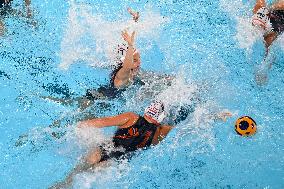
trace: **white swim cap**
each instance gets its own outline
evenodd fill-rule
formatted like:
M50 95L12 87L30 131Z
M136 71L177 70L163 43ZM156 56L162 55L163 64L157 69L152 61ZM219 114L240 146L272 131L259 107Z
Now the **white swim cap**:
M158 123L161 123L164 119L166 116L164 108L164 106L163 102L159 100L158 102L158 100L153 102L145 109L144 113L144 117L145 116L151 117L150 118Z
M263 7L259 9L258 10L253 16L252 19L252 23L253 25L258 27L262 29L265 32L269 32L273 29L272 28L269 16L269 10L265 7Z

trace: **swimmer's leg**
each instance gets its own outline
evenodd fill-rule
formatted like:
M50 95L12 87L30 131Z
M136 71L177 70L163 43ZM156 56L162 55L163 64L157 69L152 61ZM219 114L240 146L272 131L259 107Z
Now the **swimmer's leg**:
M78 105L81 111L82 111L94 104L94 101L97 100L106 100L107 98L103 91L103 87L102 87L97 90L98 89L91 89L87 90L86 95L80 98L80 97L76 99L78 103Z
M74 99L70 98L60 98L49 96L41 96L39 97L45 100L48 100L53 101L57 103L60 103L64 105L70 105L74 103L75 101Z
M5 32L5 26L2 20L0 18L0 36L3 36Z
M104 99L106 99L106 97L103 93L96 90L87 90L87 91L86 95L80 97L72 98L58 98L50 96L41 96L42 99L45 99L50 100L55 102L60 103L64 105L72 105L75 103L77 103L81 111L86 109L87 108L92 105L95 100Z
M255 80L257 84L261 86L267 84L269 77L269 72L272 66L272 65L275 61L275 56L271 53L269 53L264 59L264 61L258 66L257 67L255 73Z
M93 104L91 100L87 97L86 96L73 98L60 98L49 96L41 96L39 97L45 100L49 100L54 102L59 103L63 105L72 105L77 103L81 111L87 108Z
M78 174L92 169L96 167L102 167L107 166L107 162L106 161L102 161L101 163L102 156L102 152L100 148L98 148L94 150L90 152L89 152L87 156L81 160L79 164L71 171L63 181L57 183L49 188L50 189L59 189L68 188L72 185L74 177Z

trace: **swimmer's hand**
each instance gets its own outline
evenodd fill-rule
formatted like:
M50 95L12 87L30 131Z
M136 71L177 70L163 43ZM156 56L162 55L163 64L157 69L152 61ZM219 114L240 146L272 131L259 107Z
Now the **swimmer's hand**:
M127 42L129 46L133 46L134 42L135 35L135 31L132 32L131 37L125 29L123 32L122 30L122 35L123 39Z
M233 114L231 112L227 111L225 111L218 113L216 116L217 119L220 119L224 121L225 123L228 117L232 117Z
M129 7L128 6L127 11L128 11L130 15L132 15L133 20L136 22L138 22L139 16L140 18L139 12L135 12Z

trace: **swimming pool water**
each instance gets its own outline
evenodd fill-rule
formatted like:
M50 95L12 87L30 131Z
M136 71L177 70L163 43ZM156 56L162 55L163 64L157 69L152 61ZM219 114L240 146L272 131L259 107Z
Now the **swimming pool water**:
M6 36L0 39L0 55L2 64L0 64L0 135L1 159L0 188L47 188L62 178L74 167L80 156L93 141L101 137L107 137L113 130L106 130L104 134L94 131L77 136L72 123L74 115L79 114L75 106L64 106L38 97L48 95L63 97L83 95L88 88L93 88L108 81L109 69L104 68L111 64L109 53L112 43L119 42L119 32L128 16L125 10L128 5L140 11L142 25L139 29L137 43L142 55L142 69L180 76L174 89L175 93L168 94L168 101L181 94L178 100L188 101L192 91L186 88L184 82L192 89L196 86L206 86L202 95L203 101L187 119L176 127L160 145L139 153L128 162L116 164L101 171L77 175L73 188L233 188L268 188L279 189L284 188L284 159L283 122L284 114L283 40L281 37L273 46L271 52L274 58L274 63L269 73L269 82L263 86L258 86L254 79L254 72L262 60L264 48L261 40L251 33L248 20L253 2L247 1L216 1L212 0L202 1L165 1L127 0L111 1L88 0L82 1L46 1L33 0L32 5L37 26L32 28L25 18L17 19L13 17L4 19L7 30ZM98 106L92 108L101 116L127 111L143 112L145 101L138 102L134 94L128 102L114 101L109 110ZM239 137L234 131L234 123L238 116L249 115L258 122L258 130L255 136L248 138ZM225 123L205 119L210 112L229 108L235 115ZM64 137L57 139L51 136L53 130L68 131ZM63 119L62 128L49 128L53 121L59 118ZM71 124L64 128L69 119ZM14 4L22 3L18 0Z

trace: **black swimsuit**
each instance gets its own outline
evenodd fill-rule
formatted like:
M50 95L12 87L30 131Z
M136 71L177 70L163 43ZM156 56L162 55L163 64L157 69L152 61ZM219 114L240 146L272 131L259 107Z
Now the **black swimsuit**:
M280 34L284 31L284 10L273 10L272 12L271 10L270 17L270 21L273 28L272 30L277 33Z
M116 131L114 136L112 140L113 144L113 149L108 150L107 148L106 150L106 145L100 146L102 153L101 161L103 161L107 160L111 158L115 158L118 159L122 157L125 157L125 155L129 155L129 152L133 152L138 149L145 148L149 147L152 143L155 133L157 129L157 125L148 122L145 118L140 116L136 123L130 127L128 128L119 129Z
M86 95L86 97L90 100L94 100L98 98L91 92L94 90L99 93L106 97L111 98L115 98L119 96L124 90L125 89L119 89L114 86L114 81L115 77L118 72L122 67L122 64L118 64L118 66L112 71L111 76L110 84L108 85L101 86L97 89L88 89Z
M95 91L101 94L105 97L112 99L115 98L120 97L120 95L127 89L125 88L119 88L115 87L114 82L115 77L119 70L123 67L121 62L116 67L112 72L111 75L110 84L108 85L101 86L97 89L88 89L86 93L86 97L90 100L96 100L97 98L92 91ZM136 78L135 77L133 85L143 85L144 83L140 80Z

